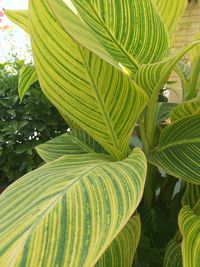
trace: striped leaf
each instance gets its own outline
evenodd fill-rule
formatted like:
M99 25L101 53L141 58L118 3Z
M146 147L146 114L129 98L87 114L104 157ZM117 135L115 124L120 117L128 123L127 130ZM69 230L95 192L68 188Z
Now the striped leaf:
M166 28L171 38L172 38L173 34L175 31L178 23L186 8L188 4L188 0L154 0L161 16L164 22Z
M136 249L139 241L141 229L140 219L138 215L137 215L129 221L126 225L114 240L95 266L96 267L128 267L132 267L133 260Z
M200 198L200 187L199 185L195 185L190 183L187 183L187 185L184 195L182 199L182 204L183 206L187 205L192 209L193 209L199 200Z
M175 66L174 70L178 75L180 79L182 87L183 101L186 101L190 92L190 86L189 84L191 72L191 68L188 64L181 62L180 62Z
M153 93L157 96L159 92L163 87L167 81L169 77L170 74L177 63L185 54L196 46L200 44L200 40L189 44L174 55L160 62L159 62L152 64L145 64L141 66L136 75L136 78L137 82L141 87L145 89L146 93L151 97Z
M97 142L81 129L75 129L68 133L63 134L47 142L36 147L36 150L43 160L47 162L58 159L58 158L67 154L80 154L91 153L96 152L105 154L106 152Z
M79 46L58 24L47 4L44 0L39 1L33 0L30 3L30 22L31 28L30 32L35 64L38 76L42 89L46 95L62 114L73 121L86 131L96 140L115 158L121 159L127 156L128 148L134 125L137 120L147 101L146 95L141 88L124 74L113 67L88 50Z
M177 105L175 109L171 112L170 117L171 121L176 121L176 120L184 118L184 117L196 114L200 114L200 97L197 97L189 101L187 101L179 105Z
M167 246L165 253L163 267L182 267L183 265L182 261L181 244L180 244L177 242L172 240L172 242L171 240Z
M21 101L22 101L24 96L31 86L32 84L38 80L36 71L34 66L32 65L25 65L27 66L23 66L20 70L19 80L18 89L19 96Z
M163 102L159 102L157 103L156 118L156 123L159 124L169 118L171 111L178 105L175 103Z
M135 210L142 196L145 181L146 171L146 161L143 152L139 149L135 149L128 158L122 161L115 162L108 156L101 154L94 153L78 155L67 155L51 162L47 163L38 169L24 176L8 188L0 197L0 265L4 267L19 266L39 267L44 266L53 267L57 266L68 267L93 267L125 225Z
M25 31L28 33L29 33L29 24L28 11L24 10L4 10L6 15L7 15L7 16L12 22L16 24L20 27Z
M110 64L111 64L117 68L120 69L119 63L108 53L104 47L95 36L87 25L78 15L77 17L77 11L73 5L70 1L56 0L47 0L48 4L55 16L62 26L65 31L69 34L77 41L85 47L86 47L91 51L102 58Z
M153 150L149 157L150 162L164 169L168 173L176 177L195 184L200 184L200 114L196 115L188 116L182 119L176 121L170 125L165 128L161 134L159 142L158 147Z
M199 214L200 206L200 201L199 201L196 206L198 211L198 214L194 211L188 206L184 206L181 210L179 216L179 226L183 236L182 247L183 263L183 267L199 267L200 259L200 212Z
M92 0L73 0L72 2L75 6L79 15L88 26L91 32L88 36L84 26L82 26L77 18L69 16L62 11L63 1L48 0L59 20L65 29L79 42L84 46L96 53L99 54L99 45L96 46L98 40L106 51L112 56L114 60L120 63L132 71L136 71L141 63L154 62L160 59L168 53L169 49L169 38L159 14L152 0L141 1L115 0L110 1ZM106 60L107 56L102 54L102 58ZM94 39L92 39L92 35L94 35Z

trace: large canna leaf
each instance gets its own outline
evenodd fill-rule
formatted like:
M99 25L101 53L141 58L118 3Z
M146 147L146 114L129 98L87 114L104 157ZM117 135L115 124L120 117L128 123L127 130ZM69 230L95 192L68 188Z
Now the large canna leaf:
M121 159L127 156L128 146L132 133L133 127L145 105L147 101L147 97L143 90L139 87L124 74L92 53L76 44L64 31L58 24L51 12L45 0L38 1L31 0L29 13L30 17L30 32L35 63L36 68L41 87L44 92L50 100L58 109L62 115L72 120L87 132L105 148L110 154L116 158Z
M106 51L112 56L114 60L120 63L132 71L138 70L139 64L153 62L159 60L169 52L169 38L161 18L153 1L151 0L142 1L114 0L110 1L92 0L73 0L72 2L77 9L78 13L89 28L86 31L86 26L82 25L78 16L68 15L67 4L64 10L64 0L47 0L56 16L66 31L70 33L81 44L99 55L99 44L97 44L97 40ZM107 55L102 53L101 54L102 58L107 59ZM88 30L91 32L88 35Z
M67 154L82 154L95 152L98 153L102 153L106 154L106 151L92 138L85 132L81 129L75 129L68 133L63 134L47 142L36 147L36 149L38 153L44 161L48 162L56 159Z
M188 116L182 119L177 120L169 126L166 127L161 134L158 146L150 155L149 158L150 162L162 168L167 172L175 177L183 179L188 182L196 184L200 184L200 114L196 114L198 115Z
M116 238L102 256L98 262L95 266L96 267L127 267L131 267L133 262L133 258L139 241L141 229L140 219L138 215L133 218L131 218L129 222L127 224L118 235Z
M188 2L188 0L154 0L161 16L162 18L168 33L169 33L170 37L172 38L174 32L175 32L177 25L187 6Z
M167 246L165 253L163 267L182 267L182 257L181 248L181 244L173 240L171 240Z
M170 117L171 121L174 121L185 117L188 116L195 114L200 114L200 97L197 97L189 101L187 101L179 105L177 105L175 109L171 112Z
M4 10L6 15L7 15L12 22L16 24L20 27L25 31L28 33L29 33L29 24L28 11L24 10L17 10L13 12L13 10Z
M23 66L20 70L19 80L18 89L19 96L21 101L22 101L24 96L29 89L32 84L38 80L36 71L34 66L32 65L25 65L27 66Z
M58 266L67 267L91 267L95 265L98 260L102 255L128 221L135 210L142 196L145 181L146 169L146 161L143 152L139 149L135 149L128 158L123 161L114 162L110 157L102 154L93 153L78 155L67 155L56 160L48 163L36 170L24 176L8 188L0 197L0 267L16 267L20 266L39 267L45 266L52 267ZM137 233L134 243L138 240Z
M200 200L196 205L196 212L192 210L189 206L184 206L181 210L179 216L179 225L181 232L183 236L182 247L183 263L183 267L199 267L200 259L200 212L199 214L200 206Z

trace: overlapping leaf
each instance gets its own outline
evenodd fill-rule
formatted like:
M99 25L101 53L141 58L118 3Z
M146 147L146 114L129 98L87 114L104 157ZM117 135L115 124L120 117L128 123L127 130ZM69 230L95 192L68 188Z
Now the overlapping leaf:
M178 242L171 240L167 246L164 259L163 267L182 267L182 260L181 245L180 243L176 243Z
M198 267L200 262L200 212L199 214L200 206L200 201L199 201L196 206L196 211L199 211L197 212L193 211L189 206L184 206L181 210L179 216L179 225L181 232L183 236L182 247L183 263L183 267Z
M158 95L159 91L163 88L168 79L170 74L177 63L185 54L196 46L200 44L200 41L198 41L190 44L185 47L175 54L175 55L171 56L163 61L152 64L145 64L141 66L136 75L136 79L138 84L143 88L149 96L152 96L152 94Z
M86 28L80 21L78 16L68 16L67 5L64 12L64 7L63 0L56 1L54 0L48 0L53 12L57 15L58 19L68 33L69 33L81 44L99 55L100 46L97 42L112 56L115 61L120 63L129 69L135 71L141 63L153 62L159 60L168 53L169 45L169 39L163 23L152 0L141 1L115 0L110 1L90 0L73 0L72 2L75 6L81 18L89 28ZM101 53L102 58L107 59L107 54ZM88 29L92 33L88 35Z
M18 91L20 98L21 102L26 93L29 89L32 84L38 80L36 71L34 66L32 65L25 65L20 69L19 82L18 87Z
M93 153L78 155L67 155L56 160L48 163L20 179L1 195L0 200L0 266L4 267L19 266L21 267L25 265L32 267L38 266L87 267L94 266L100 257L125 225L136 208L141 198L144 186L146 171L146 162L145 157L140 149L135 149L132 153L125 161L113 162L111 158L102 154ZM137 242L138 238L137 236L134 242Z
M41 156L44 161L48 162L56 159L67 154L82 154L95 152L102 153L106 154L106 152L97 142L81 129L77 129L73 130L69 133L64 134L36 147L37 152Z
M132 265L134 255L139 241L141 229L140 220L139 216L137 215L129 221L116 238L105 252L98 262L95 266L96 267L122 267L126 266L127 267L131 267Z
M172 121L176 121L176 120L184 118L184 117L196 114L200 114L200 97L197 97L189 101L187 101L179 105L177 105L175 109L171 112L170 117Z
M157 102L156 118L156 123L158 124L164 121L169 118L171 111L175 108L177 104L175 103L163 102L159 102L158 104Z
M50 100L59 110L63 115L71 119L87 132L95 139L111 154L118 159L122 159L127 155L128 147L132 132L133 126L147 101L146 95L137 85L121 72L116 69L92 53L76 44L64 31L58 24L44 0L40 1L32 0L30 3L30 8L29 12L30 16L32 48L33 48L36 69L41 86L44 92ZM43 21L45 17L45 24Z
M182 119L176 121L169 126L165 128L161 134L158 146L154 151L150 154L149 159L152 163L164 169L168 173L191 183L200 184L200 114L196 114L198 115L188 116Z

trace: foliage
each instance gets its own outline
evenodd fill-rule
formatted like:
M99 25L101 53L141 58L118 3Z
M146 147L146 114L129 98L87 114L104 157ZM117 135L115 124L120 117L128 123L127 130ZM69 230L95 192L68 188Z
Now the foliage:
M38 146L37 151L46 162L42 167L25 175L11 186L0 198L0 236L1 266L61 266L84 267L101 266L131 267L133 258L135 266L173 266L199 267L199 233L200 139L200 121L198 89L198 79L199 73L196 62L187 78L178 64L182 57L190 51L198 52L200 41L196 41L171 54L170 48L173 43L173 34L177 24L187 5L187 0L166 1L162 0L129 1L75 0L71 1L57 0L30 0L29 11L7 11L8 16L30 34L35 64L35 69L32 67L22 72L20 80L31 83L36 72L44 93L71 125L70 132ZM184 86L183 103L175 105L166 102L162 95L163 89L173 69L177 69ZM142 148L131 148L137 142ZM137 139L132 138L133 130L137 135Z
M41 91L38 83L34 84L26 95L22 103L20 103L18 95L18 81L19 71L25 62L16 59L11 63L5 63L0 66L0 132L1 132L0 137L0 184L9 183L15 180L26 173L38 167L42 162L41 158L37 155L34 147L66 131L67 126L56 110L46 98Z

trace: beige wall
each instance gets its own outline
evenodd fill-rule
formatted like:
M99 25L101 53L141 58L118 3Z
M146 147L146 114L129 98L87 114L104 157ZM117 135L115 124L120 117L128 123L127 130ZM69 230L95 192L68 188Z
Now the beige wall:
M175 50L181 48L185 45L193 40L197 32L200 31L200 4L193 0L188 5L187 9L180 22L177 28L174 38L174 43L173 47ZM182 98L181 88L181 84L178 77L174 72L169 79L173 80L177 80L177 84L173 86L169 86L176 90L177 93L170 91L169 97L169 101L172 102L180 102ZM185 59L187 62L188 58L186 55Z

